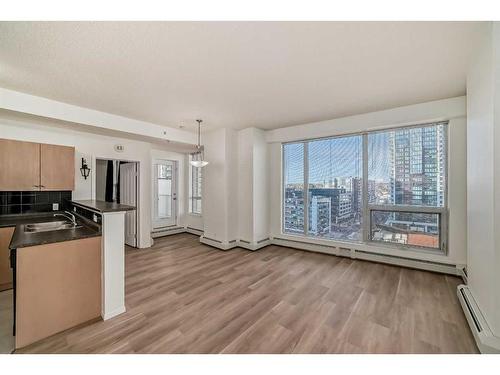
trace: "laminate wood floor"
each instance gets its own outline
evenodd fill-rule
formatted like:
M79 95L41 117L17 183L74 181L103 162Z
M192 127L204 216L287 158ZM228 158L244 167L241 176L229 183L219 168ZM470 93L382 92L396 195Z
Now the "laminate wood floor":
M275 246L270 246L255 252L239 249L224 252L199 243L197 237L186 233L155 240L154 248L142 250L130 249L126 251L126 313L105 322L100 321L66 331L17 351L21 353L476 353L477 349L456 296L456 286L462 281L456 277Z

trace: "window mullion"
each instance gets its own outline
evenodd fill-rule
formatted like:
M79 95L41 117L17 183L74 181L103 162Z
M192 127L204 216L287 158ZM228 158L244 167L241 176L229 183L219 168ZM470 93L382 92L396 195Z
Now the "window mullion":
M309 192L309 173L308 142L304 142L304 148L303 146L304 156L304 200L304 232L305 236L308 236L309 228L309 198L308 200Z
M366 132L362 137L362 166L363 170L362 185L362 208L363 226L362 224L363 232L363 241L367 243L370 239L370 229L371 225L370 220L370 216L368 208L368 151L368 135Z

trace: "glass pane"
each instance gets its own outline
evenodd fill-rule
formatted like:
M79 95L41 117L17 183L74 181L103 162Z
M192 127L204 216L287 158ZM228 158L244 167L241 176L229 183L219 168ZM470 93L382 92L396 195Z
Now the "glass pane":
M202 185L202 168L198 168L191 165L189 165L190 170L189 191L189 213L201 214L201 207ZM190 156L190 160L192 160L192 156Z
M190 200L191 206L191 212L194 213L201 214L201 199L194 198Z
M158 176L159 179L171 179L172 173L172 166L168 165L161 165L161 164L157 166Z
M440 248L440 214L434 213L419 213L405 212L383 211L371 211L371 240L378 241L438 249Z
M165 196L159 196L158 199L158 218L167 218L171 217L171 196L163 195Z
M158 194L161 195L171 195L171 180L165 180L159 179L158 182Z
M309 183L309 223L308 230L309 236L326 238L339 240L358 241L362 240L362 136L350 136L312 141L308 143Z
M284 233L304 234L304 147L304 143L295 143L293 144L287 144L283 145L283 156L284 200L284 211L283 215L284 225Z
M431 126L405 128L368 134L368 201L372 204L389 204L444 207L446 151L445 146L445 124L436 124Z
M157 164L157 185L158 193L157 218L168 218L172 217L172 165Z

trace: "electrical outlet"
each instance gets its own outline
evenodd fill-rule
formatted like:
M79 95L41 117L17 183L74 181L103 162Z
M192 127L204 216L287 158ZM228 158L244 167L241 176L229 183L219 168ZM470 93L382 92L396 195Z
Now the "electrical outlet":
M98 218L96 214L93 214L93 221L97 223L98 222Z
M52 206L52 210L55 211L59 210L59 203L53 203Z

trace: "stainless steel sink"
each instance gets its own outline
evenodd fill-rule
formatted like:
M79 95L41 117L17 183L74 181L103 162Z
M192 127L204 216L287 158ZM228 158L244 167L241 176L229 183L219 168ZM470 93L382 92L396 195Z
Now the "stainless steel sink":
M76 226L72 223L67 221L54 221L52 222L46 222L40 223L26 224L24 228L24 232L31 232L29 233L38 232L43 232L63 230L81 228L81 226L77 225Z

